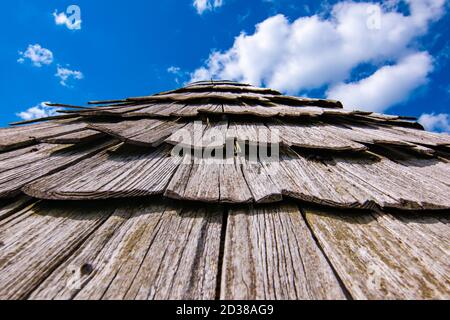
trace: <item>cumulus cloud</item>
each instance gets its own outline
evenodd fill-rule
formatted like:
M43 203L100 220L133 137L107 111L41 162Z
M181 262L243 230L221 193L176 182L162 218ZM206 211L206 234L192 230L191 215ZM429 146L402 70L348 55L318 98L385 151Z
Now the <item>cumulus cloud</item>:
M424 114L420 117L419 122L420 123L424 126L426 130L431 131L443 132L450 133L450 127L449 116L450 115L441 113L442 114L437 114L431 113L433 114Z
M20 63L24 63L26 59L28 59L32 62L34 66L38 67L42 67L42 65L50 65L53 61L53 53L49 50L45 48L43 48L40 44L36 44L32 45L30 44L25 52L19 52L20 57L17 61Z
M67 11L73 14L69 17L63 12L59 13L56 9L53 14L55 21L56 25L65 25L68 29L73 30L80 30L81 28L82 21L80 17L80 11L79 7L75 6L70 6Z
M57 73L54 75L60 79L60 84L64 86L68 86L68 81L72 79L73 80L80 80L84 78L84 76L82 72L74 70L70 70L70 69L64 67L58 66L57 69Z
M193 5L196 9L198 14L202 14L206 11L210 11L223 5L223 0L194 0Z
M395 65L382 67L370 76L357 82L347 84L343 83L333 86L327 93L328 98L342 101L346 107L350 109L367 110L381 112L388 106L394 105L401 102L414 90L427 82L427 76L432 70L432 59L427 52L412 54L402 59Z
M22 112L15 114L19 117L24 120L30 120L47 117L57 115L57 109L45 105L50 102L43 102Z
M257 85L265 85L288 93L295 94L318 88L333 88L349 80L354 69L364 64L369 64L380 68L380 73L375 73L372 79L363 80L358 84L375 83L386 73L396 71L407 62L408 57L419 55L424 70L417 70L416 83L423 83L423 74L429 74L429 56L413 50L413 44L416 39L426 33L431 22L440 18L444 12L445 0L406 0L410 14L406 15L397 10L398 1L389 1L383 4L345 1L334 5L325 19L320 15L303 17L291 22L282 14L271 17L257 25L254 34L241 33L236 39L233 46L229 50L212 52L204 65L193 72L191 76L193 81L215 78L243 81ZM379 111L409 95L407 88L413 89L417 86L412 83L403 89L404 96L393 98L377 105ZM395 69L385 66L393 63L401 66Z

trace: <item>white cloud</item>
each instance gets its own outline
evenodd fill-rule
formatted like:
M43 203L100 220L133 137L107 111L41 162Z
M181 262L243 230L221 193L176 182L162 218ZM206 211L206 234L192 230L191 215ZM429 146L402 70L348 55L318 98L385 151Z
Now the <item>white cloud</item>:
M258 85L265 85L289 93L294 94L313 89L326 87L330 88L349 80L353 70L363 64L370 64L381 68L382 76L388 69L382 67L394 63L404 63L406 57L414 56L417 52L413 50L414 40L427 33L430 23L440 18L444 12L445 0L406 0L411 14L406 15L396 10L398 1L390 1L383 4L344 1L333 6L327 20L319 15L302 17L291 23L284 15L277 15L269 18L256 26L256 31L250 35L243 33L238 36L230 49L223 52L212 52L204 66L194 71L191 76L192 81L216 78L242 81ZM411 93L404 89L406 96ZM380 104L378 108L388 108ZM427 70L421 73L429 74ZM416 87L411 83L410 88Z
M190 77L189 76L189 72L184 71L180 68L175 66L172 66L167 69L167 71L168 73L174 75L174 81L178 84L185 82L186 78Z
M32 62L34 66L39 67L43 65L50 65L53 61L53 53L49 50L45 48L41 47L41 45L37 44L32 45L30 44L25 52L19 52L20 58L16 61L19 63L24 63L26 59L28 59Z
M202 14L206 11L211 11L216 8L221 7L223 4L223 0L194 0L193 5L196 9L198 14Z
M172 66L168 68L167 71L167 72L172 74L179 75L181 71L182 70L178 67Z
M28 110L15 114L19 117L24 120L30 120L47 117L57 115L57 109L52 107L48 107L46 104L49 102L43 102L31 108L28 109Z
M422 85L427 82L427 76L432 70L432 59L427 52L412 54L402 59L395 65L382 67L372 75L358 82L347 84L343 83L333 86L327 93L328 98L342 101L347 108L351 109L366 110L382 112L389 106L394 105L403 101L409 96L411 92Z
M419 122L420 123L424 126L426 130L430 131L445 132L450 133L450 128L449 115L447 114L437 114L431 113L433 114L424 114L420 117Z
M55 19L55 23L58 25L65 25L68 29L73 30L81 30L81 28L82 20L75 15L70 17L67 16L65 12L58 13L58 12L56 9L53 15Z
M57 73L54 75L57 77L61 80L60 83L64 86L68 86L68 81L72 79L79 80L83 79L84 75L80 71L72 70L69 69L64 67L58 66L57 69Z

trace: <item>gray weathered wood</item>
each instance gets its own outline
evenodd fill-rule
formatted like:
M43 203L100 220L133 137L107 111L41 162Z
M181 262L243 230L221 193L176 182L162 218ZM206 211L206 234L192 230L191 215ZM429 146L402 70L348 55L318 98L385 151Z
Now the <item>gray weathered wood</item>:
M450 209L450 200L448 196L450 192L449 186L437 180L428 177L416 171L409 167L398 164L386 158L382 158L378 161L373 161L361 159L347 159L339 158L334 160L337 167L349 173L357 180L362 181L383 192L396 201L394 204L390 201L386 202L381 198L376 201L383 207L395 207L401 209Z
M72 122L74 121L66 122L61 121L59 122L47 122L21 127L16 127L4 129L0 129L0 151L5 151L33 144L39 139L52 138L79 131L86 127L86 124L82 122Z
M108 218L112 211L107 205L98 208L92 204L81 204L75 207L65 204L48 203L36 206L30 209L31 212L22 212L26 217L22 220L20 216L5 225L0 226L0 241L3 245L0 249L0 299L24 299L43 281L50 275L52 271L64 261Z
M65 169L84 159L88 158L100 152L104 149L116 143L115 141L104 141L99 143L84 145L75 147L71 146L63 145L56 146L52 144L52 148L46 148L35 153L25 154L20 157L20 162L13 158L9 160L8 168L0 173L0 197L10 197L18 194L23 186L40 178Z
M224 104L224 112L225 114L236 115L253 115L261 117L267 117L265 118L273 117L279 115L280 112L274 109L269 107L265 107L257 105L253 105L241 104L243 105L235 104Z
M166 146L155 150L132 150L126 147L113 150L107 150L89 159L84 160L68 169L40 179L24 188L27 194L46 199L71 199L75 200L90 199L98 199L147 196L164 193L166 186L180 163L181 159L176 157L170 157L169 150Z
M327 127L326 125L318 123L312 124L293 124L282 123L278 124L270 124L269 127L272 131L277 130L285 143L290 146L303 147L301 148L324 149L328 149L342 151L362 151L367 150L367 147L361 144L342 136L334 135L323 129Z
M185 126L185 123L178 123L170 121L151 119L140 119L142 120L130 121L124 121L116 123L110 123L106 122L102 123L90 123L89 128L114 136L127 143L144 146L157 146L165 139L171 135L171 134Z
M201 121L191 122L170 135L165 141L167 143L188 149L209 149L224 148L226 141L228 126L228 121L205 123Z
M44 138L38 139L41 143L58 144L69 144L84 143L92 141L101 138L105 136L103 133L99 133L98 131L86 129L87 130L83 130L55 137L49 138Z
M295 205L283 203L278 205L262 206L230 210L228 222L222 276L221 298L226 300L243 299L257 300L316 299L346 299L345 294L331 268L307 227L299 209Z
M255 161L251 161L244 158L240 158L238 163L242 164L242 170L246 181L256 203L268 203L280 201L282 200L282 189L272 180L271 176L263 165L259 160Z
M155 299L215 299L218 269L222 213L218 208L205 209L201 208L183 209L152 201L145 201L137 205L121 205L102 226L95 231L72 256L66 260L39 285L30 296L31 299L136 299L140 300ZM73 276L69 270L80 270L78 287L67 286Z
M186 188L184 192L183 199L186 200L208 202L219 202L220 198L220 169L222 160L210 159L199 159L194 162Z
M235 159L230 159L229 163L225 161L221 164L220 169L219 185L220 191L220 203L248 203L253 201L253 197L251 192L244 177L241 164L237 163Z
M403 221L383 215L357 214L353 212L345 213L332 210L305 208L307 220L324 251L354 299L450 299L450 280L448 276L450 271L448 263L449 230L447 225L440 235L446 239L437 241L428 236L429 232L426 227L416 224L412 227ZM411 217L410 221L414 223L415 219Z
M21 195L14 199L12 199L6 203L5 203L4 199L0 204L0 221L1 221L9 217L15 213L37 202L37 200L36 200L24 195Z

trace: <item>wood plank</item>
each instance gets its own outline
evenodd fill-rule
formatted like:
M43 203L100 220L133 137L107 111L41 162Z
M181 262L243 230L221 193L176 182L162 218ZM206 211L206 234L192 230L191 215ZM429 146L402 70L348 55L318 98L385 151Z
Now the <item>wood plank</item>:
M448 235L448 225L442 237L446 237L446 241L433 241L428 237L429 231L417 224L410 226L404 222L391 218L385 218L381 215L348 213L320 209L305 208L307 220L324 251L354 299L450 299L450 289L448 257L449 240ZM414 217L409 220L414 223Z
M372 129L366 130L368 128L363 126L358 126L354 124L345 123L339 124L329 124L321 128L332 135L336 136L353 141L361 143L372 144L378 144L400 146L409 146L409 143L407 143L398 137L391 135L381 134L377 131Z
M165 101L163 101L159 102L147 103L144 107L144 108L135 109L135 110L130 109L130 110L122 114L123 117L128 118L132 117L153 116L160 116L167 117L171 114L164 113L164 110L169 109L174 105L179 105L181 106L183 104L178 104L175 102L169 101L163 102Z
M107 122L101 122L89 123L88 128L95 130L114 136L123 140L125 140L138 134L146 130L150 130L164 123L164 121L155 119L141 119L143 120L133 121Z
M269 172L274 183L281 189L283 194L290 197L313 203L330 206L348 208L371 208L376 207L376 204L391 204L394 206L400 202L392 198L386 193L379 189L375 188L363 180L355 177L336 165L333 160L328 160L309 158L305 155L299 154L292 151L281 155L281 161L279 167L275 167ZM361 162L371 164L373 160L363 158ZM340 161L346 161L345 158Z
M220 169L222 160L203 158L201 159L194 159L194 161L190 175L183 197L184 200L197 201L216 203L220 202Z
M325 257L316 243L299 210L295 205L287 203L276 205L268 205L230 210L228 221L222 277L221 299L230 300L276 300L345 299L345 294Z
M199 113L204 113L209 114L207 113L218 114L222 114L224 113L224 109L222 104L206 104L198 107L197 109Z
M104 134L94 130L87 129L72 133L66 134L60 136L49 138L44 138L38 139L41 143L58 144L69 144L84 143L99 139L105 136Z
M54 144L52 149L46 149L39 152L37 156L34 153L22 155L19 160L13 158L8 161L12 162L17 161L16 165L14 165L7 170L0 173L0 197L11 197L17 195L25 185L43 177L65 169L87 158L88 158L117 143L116 141L110 140L96 143L79 146L69 146L65 145L55 146Z
M222 214L221 209L189 208L182 209L157 201L146 201L135 205L121 205L109 219L75 252L54 271L31 295L30 299L75 299L79 300L94 299L137 299L141 300L152 299L215 299L218 268ZM80 270L79 275L78 287L66 287L72 275L67 270Z
M6 204L4 199L2 202L1 200L0 205L0 221L1 221L11 216L15 213L23 209L32 204L36 203L37 201L29 197L24 195L20 195L14 199L9 200Z
M312 149L318 149L320 150L325 149L341 151L352 151L357 152L367 150L367 147L354 141L341 136L337 136L326 131L327 125L321 123L309 124L293 124L280 122L275 124L269 124L269 128L272 130L277 130L282 138L286 145Z
M96 156L85 160L65 170L53 175L40 179L24 188L24 192L39 198L69 200L100 199L148 196L158 194L162 194L181 161L180 157L170 157L170 151L168 147L163 147L155 150L135 149L128 147L124 147L117 149L104 151Z
M411 128L401 127L387 127L383 129L401 137L406 141L414 143L421 144L436 146L446 146L450 145L450 135L446 133L439 134Z
M287 154L282 153L280 163L255 163L251 172L255 174L250 176L246 169L252 166L244 166L244 174L251 190L264 199L269 202L277 201L281 198L271 200L270 196L280 194L313 203L345 208L376 208L377 206L404 209L447 209L449 205L446 195L450 192L447 184L421 174L420 170L415 170L395 163L385 158L380 159L367 157L352 158L338 157L331 159L316 159L292 152ZM258 177L266 180L259 182Z
M366 124L345 124L352 129L352 133L356 132L353 139L359 141L370 139L376 144L390 144L402 146L406 146L411 145L410 141L418 141L415 139L407 139L407 133L400 134L390 131L387 127L381 126L377 126ZM417 129L413 131L418 131ZM431 141L428 142L431 143Z
M194 107L188 104L187 104L182 108L180 109L173 112L172 111L172 116L177 117L196 117L198 114L198 110L199 108Z
M182 213L173 211L165 216L166 220L154 240L154 244L151 248L133 284L127 294L125 299L151 299L155 300L178 299L188 299L211 300L215 298L217 278L219 266L220 237L221 233L223 211L219 208L211 207L207 208L203 207L199 208L194 207L190 209L185 209Z
M448 196L450 192L449 186L439 181L422 174L412 168L401 165L383 157L376 161L370 161L362 159L354 159L336 158L335 161L336 166L362 181L387 194L391 198L395 199L396 203L388 202L384 202L386 199L378 199L378 203L383 207L387 208L392 207L402 209L424 209L433 210L450 209L450 200Z
M401 223L413 230L412 234L416 233L420 233L422 237L427 237L427 241L448 244L449 240L449 236L450 216L441 213L429 214L423 214L423 212L401 212L397 211L387 212L379 211L374 213L381 224L385 220L395 220L399 223ZM448 250L448 245L446 247Z
M0 242L4 243L0 248L0 299L24 299L64 261L108 218L112 211L105 203L100 208L92 204L80 204L76 206L72 204L46 203L34 207L26 218L19 221L13 220L9 223L0 227Z
M89 128L111 135L118 138L125 143L144 146L156 146L158 145L173 133L185 126L187 124L170 121L151 119L140 119L142 120L130 121L124 121L116 123L90 123Z
M208 159L197 159L195 164L193 158L188 154L184 159L167 187L164 195L169 198L181 200L190 200L208 202L235 203L247 203L253 201L253 197L248 187L242 171L241 166L235 159L214 160Z
M280 201L283 199L282 194L282 189L272 180L271 176L268 172L263 164L259 160L255 161L247 159L242 157L237 160L241 165L243 173L248 186L253 196L254 201L257 203L270 203Z
M236 103L237 104L224 104L224 113L234 115L252 115L267 118L277 116L280 112L275 109L269 107L265 107L258 105L250 105L244 104L240 105Z
M212 85L200 85L190 86L170 91L162 93L165 94L177 93L190 92L225 92L246 93L253 93L266 94L281 95L281 93L277 91L272 89L247 86L228 84L216 84Z
M287 105L277 104L275 104L273 108L279 112L280 116L297 117L317 117L323 115L324 111L324 109L323 108L315 107L295 107Z
M155 147L161 145L167 137L171 136L175 132L185 127L186 123L179 123L170 121L166 121L161 123L160 125L151 129L147 129L143 131L136 135L126 139L126 142L132 144L142 146L151 146Z
M171 199L175 199L179 200L184 199L184 195L193 169L193 160L191 154L186 154L188 155L184 155L182 162L179 166L173 177L171 179L165 191L164 196Z
M207 123L200 121L194 121L196 122L191 122L173 133L165 140L165 142L180 147L187 149L216 149L223 148L227 142L228 121L223 121Z
M154 104L146 103L137 104L135 103L127 103L123 104L110 106L100 106L92 108L88 110L74 111L70 111L75 113L80 116L87 117L105 116L112 117L124 117L127 113L136 111L153 105Z
M274 103L287 104L297 106L312 106L324 108L343 109L343 106L341 102L332 100L313 99L282 95L281 96L277 95L271 95L273 96L265 95Z
M229 125L227 120L217 122L209 123L205 130L202 138L202 142L201 147L209 149L213 149L222 148L226 145L227 141L226 140L228 127ZM194 145L194 148L197 148L199 146Z
M251 192L244 177L241 164L237 163L234 158L227 162L225 161L221 164L220 169L219 185L220 189L220 203L249 203L253 201L253 197Z
M17 127L4 129L0 129L0 151L6 151L25 146L35 144L38 139L51 138L75 132L79 131L86 127L86 124L79 122L71 122L49 122L21 127Z
M49 144L40 144L34 146L23 148L17 150L6 152L0 155L0 172L2 173L12 169L27 165L32 163L49 157L52 152L56 152L63 149L68 147L68 145L62 146L57 146Z
M227 139L236 139L242 143L249 142L249 143L267 146L274 144L279 146L282 142L281 133L275 130L271 130L269 122L267 127L264 123L248 122L234 122L230 124L229 129L227 133Z
M441 159L423 159L412 158L404 160L398 160L396 161L414 172L417 172L421 175L431 179L436 180L448 186L450 185L450 166L449 162Z

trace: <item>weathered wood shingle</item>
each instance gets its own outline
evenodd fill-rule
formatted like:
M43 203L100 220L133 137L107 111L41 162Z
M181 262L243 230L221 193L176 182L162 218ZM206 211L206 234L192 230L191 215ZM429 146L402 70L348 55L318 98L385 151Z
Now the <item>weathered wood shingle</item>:
M90 107L55 104L62 116L26 121L0 131L0 299L393 299L450 299L450 285L448 264L450 195L450 135L426 132L413 118L344 109L341 102L285 96L275 90L227 81L203 81L178 89L154 95L92 102Z

